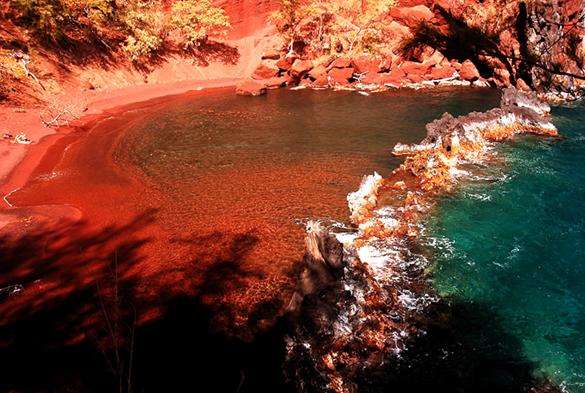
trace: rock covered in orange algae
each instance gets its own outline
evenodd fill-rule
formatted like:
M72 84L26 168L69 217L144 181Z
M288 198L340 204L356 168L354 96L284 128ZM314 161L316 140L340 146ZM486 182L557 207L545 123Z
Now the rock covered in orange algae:
M457 165L467 160L476 159L483 153L490 143L514 138L515 135L528 133L541 135L556 136L558 133L555 126L547 119L551 109L547 104L539 101L536 95L519 91L512 87L503 91L500 107L481 113L475 112L456 118L447 113L438 119L426 125L427 136L420 144L412 145L397 144L392 152L396 155L405 155L409 156L404 163L394 173L409 172L417 178L421 188L427 191L449 187L454 177L458 174Z
M397 145L393 153L407 156L405 162L384 179L377 173L364 177L358 190L347 196L353 230L339 230L339 226L328 229L314 223L307 226L307 251L306 262L294 303L297 319L296 329L287 342L287 376L305 390L308 383L314 390L344 393L361 391L360 380L373 384L399 358L401 353L417 335L425 330L422 314L438 300L432 293L425 280L426 259L412 250L411 244L418 237L421 218L431 209L435 196L450 189L464 172L457 168L460 163L480 162L488 155L489 145L495 142L513 138L517 134L557 135L557 130L548 119L550 108L532 95L511 88L504 90L500 107L481 113L473 113L455 118L448 113L427 125L427 137L417 145Z

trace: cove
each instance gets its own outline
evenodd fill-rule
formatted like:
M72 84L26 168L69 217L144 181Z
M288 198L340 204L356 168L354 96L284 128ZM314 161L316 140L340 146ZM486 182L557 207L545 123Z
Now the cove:
M157 102L145 108L134 108L124 114L104 119L76 141L68 145L58 163L37 176L25 189L15 194L13 200L19 206L46 204L66 204L79 208L92 225L110 225L131 220L147 211L155 211L152 224L140 229L152 240L143 245L144 260L135 267L141 287L155 288L178 282L177 290L192 291L184 286L184 274L191 269L189 281L196 287L199 276L217 261L237 260L238 269L243 270L240 284L226 283L228 287L216 291L211 297L236 313L233 318L245 324L253 304L274 300L275 293L280 303L285 301L294 265L302 257L304 229L301 220L327 217L344 220L347 216L345 196L357 186L362 176L373 171L387 172L400 161L391 157L390 151L397 141L413 142L421 138L426 123L446 111L457 114L492 107L498 98L498 93L487 89L469 90L448 89L422 92L403 91L365 96L351 92L277 91L258 100L249 100L220 90L204 95L178 97ZM176 277L162 273L170 269Z
M585 153L585 108L581 106L553 108L553 121L564 138L560 140L548 140L526 137L498 148L504 159L503 165L486 176L462 187L454 196L445 197L441 202L437 214L430 219L426 241L436 261L433 277L436 290L451 303L452 307L475 311L466 313L467 321L457 333L486 358L499 358L506 353L498 379L514 378L508 372L512 363L527 363L534 374L553 381L569 392L585 392L585 285L582 278L585 266L585 185L583 157Z
M247 369L247 385L266 387L260 365L254 375L252 363L275 368L270 372L277 376L279 365L272 350L283 343L266 338L260 350L244 345L269 328L289 299L303 251L304 220L327 217L344 221L347 216L346 194L356 189L363 175L375 171L387 174L400 160L391 158L390 151L397 142L418 142L424 134L424 125L444 112L459 114L488 109L498 104L499 92L486 89L440 89L416 92L405 90L363 96L354 92L277 91L253 100L220 89L200 94L189 94L120 109L64 138L52 148L27 186L10 197L15 206L71 206L82 211L83 221L71 224L59 221L21 238L11 239L4 248L3 284L21 284L25 290L2 304L4 337L10 337L5 356L10 377L4 383L11 388L27 385L27 377L17 370L41 370L49 364L58 369L70 369L77 384L92 386L98 376L91 370L106 368L90 338L100 333L101 309L99 297L120 292L137 311L137 386L149 386L149 391L185 390L212 379L220 391L235 391L241 381L240 370ZM184 359L194 360L199 367L195 372ZM46 379L52 378L50 369L44 371Z

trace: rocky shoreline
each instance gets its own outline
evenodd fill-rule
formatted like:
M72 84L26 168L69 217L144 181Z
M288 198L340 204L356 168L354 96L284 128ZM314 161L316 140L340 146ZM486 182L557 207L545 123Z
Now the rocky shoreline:
M385 59L368 55L361 55L356 57L340 56L342 57L326 56L311 60L301 58L294 54L275 51L265 53L262 57L262 61L254 71L249 79L242 81L237 87L237 94L255 96L265 94L267 89L274 89L284 87L322 89L329 88L337 90L357 90L367 92L373 92L407 87L415 89L439 86L468 86L479 87L498 86L495 80L482 78L475 65L469 59L461 63L454 59L449 60L438 51L430 49L421 55L421 61L405 61L399 57Z
M550 106L539 101L535 95L509 88L504 90L500 107L483 113L474 113L456 118L446 113L439 119L427 124L427 136L420 144L409 146L398 144L394 154L407 156L405 162L385 178L376 173L365 177L358 191L347 195L352 224L349 228L312 222L307 225L305 267L299 279L299 288L288 308L296 317L296 328L287 343L288 362L296 366L288 367L290 379L320 391L354 392L359 390L360 381L375 381L386 368L401 358L414 338L425 334L428 324L425 320L431 306L439 301L426 281L425 268L430 264L424 256L416 251L423 218L432 210L437 197L448 192L470 174L463 166L486 163L494 154L492 147L494 143L512 139L520 133L554 137L559 134L549 119Z

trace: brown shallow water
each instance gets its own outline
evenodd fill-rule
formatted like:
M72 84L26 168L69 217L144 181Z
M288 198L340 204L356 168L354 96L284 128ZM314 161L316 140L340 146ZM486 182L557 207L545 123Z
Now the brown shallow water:
M138 293L156 297L159 288L188 293L199 292L204 280L222 280L204 295L228 312L233 321L243 326L258 304L276 299L278 303L286 301L293 283L292 273L303 252L303 219L328 217L344 221L347 215L345 195L357 187L362 176L375 170L385 174L398 162L389 155L394 143L419 141L424 132L424 124L444 112L461 113L489 108L497 101L497 93L487 90L439 90L413 93L409 91L363 96L351 92L277 91L256 100L244 98L219 90L204 96L181 96L158 101L100 121L88 132L68 144L59 161L53 166L49 165L23 190L12 196L16 205L65 204L80 208L90 226L120 226L148 213L148 224L137 229L141 237L148 238L136 252L141 256L128 269L128 274L138 278ZM220 272L205 276L221 266Z
M295 284L295 271L303 253L303 221L312 218L331 218L343 221L348 216L345 195L357 188L362 176L375 170L384 175L399 163L389 153L396 142L418 142L425 133L423 125L447 111L457 115L498 105L498 92L484 89L456 89L424 91L399 91L363 96L354 92L276 91L259 98L236 97L230 90L220 89L204 94L188 94L124 108L64 138L53 147L27 186L10 197L16 206L69 205L82 211L84 220L74 223L60 220L3 238L1 287L18 284L25 289L0 303L0 313L5 316L1 329L9 348L25 356L19 342L27 346L38 325L52 334L35 338L39 348L78 343L89 337L109 336L98 329L105 310L122 298L126 310L136 311L137 323L147 329L157 321L173 321L168 328L185 344L186 326L201 326L190 319L196 314L217 329L247 338L271 323L286 303ZM165 345L163 349L173 356L181 349ZM197 308L182 309L184 301L197 304ZM141 340L158 340L158 333Z

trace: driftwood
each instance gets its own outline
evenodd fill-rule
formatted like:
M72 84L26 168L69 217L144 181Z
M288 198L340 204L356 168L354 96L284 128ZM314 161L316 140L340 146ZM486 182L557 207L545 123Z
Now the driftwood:
M26 74L26 76L32 77L41 87L43 90L47 90L44 86L34 73L30 70L28 66L30 62L30 57L26 54L20 51L16 51L18 52L14 52L12 56L20 63Z
M69 125L69 121L78 117L74 115L69 107L60 110L57 114L53 116L51 120L45 120L41 114L39 116L41 121L45 127L58 127L64 125ZM69 115L70 119L64 117L65 115Z

